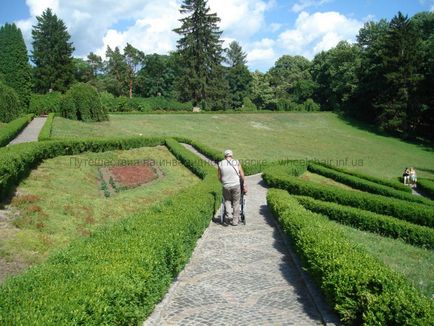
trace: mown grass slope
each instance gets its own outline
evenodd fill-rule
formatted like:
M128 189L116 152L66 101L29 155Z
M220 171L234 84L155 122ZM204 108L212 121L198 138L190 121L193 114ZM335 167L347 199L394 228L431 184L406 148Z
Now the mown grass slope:
M363 129L348 122L333 113L322 112L320 113L269 113L247 114L188 114L110 115L110 121L101 123L85 123L56 118L54 123L52 137L56 138L81 137L95 137L128 135L159 136L182 136L192 138L220 151L232 147L236 156L243 159L256 160L297 159L316 159L325 160L332 164L338 164L344 168L361 171L371 175L388 178L400 176L405 166L415 166L419 176L434 177L434 149L427 147L406 143L396 138L383 136Z

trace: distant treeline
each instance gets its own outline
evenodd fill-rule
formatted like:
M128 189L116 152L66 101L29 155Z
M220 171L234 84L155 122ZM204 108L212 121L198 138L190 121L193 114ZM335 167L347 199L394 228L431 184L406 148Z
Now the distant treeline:
M49 8L38 18L32 32L33 40L33 50L30 57L34 65L30 66L26 48L20 30L13 24L7 24L0 28L0 84L0 112L3 107L15 108L0 114L0 120L9 121L21 112L29 112L31 93L45 94L51 91L64 93L76 82L88 83L102 93L120 97L165 98L178 107L183 107L181 102L207 110L224 110L228 109L306 111L328 110L345 114L374 125L385 131L407 138L420 137L434 141L434 12L421 12L410 18L399 13L389 21L367 22L359 32L356 43L340 42L336 47L318 54L311 61L301 56L284 55L265 73L248 71L245 53L238 42L232 42L226 50L222 46L218 15L210 13L206 0L184 1L180 9L185 15L175 32L180 35L177 50L166 55L146 54L128 43L123 49L107 47L105 60L92 52L85 58L73 58L74 48L65 25ZM118 112L126 100L122 100L114 110ZM19 101L16 107L12 104L17 97ZM11 95L11 88L17 93Z

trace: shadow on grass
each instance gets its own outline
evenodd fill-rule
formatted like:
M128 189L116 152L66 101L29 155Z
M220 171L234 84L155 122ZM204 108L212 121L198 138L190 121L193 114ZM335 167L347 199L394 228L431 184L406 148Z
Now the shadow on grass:
M348 125L355 128L363 131L367 131L376 135L380 136L394 139L399 140L408 144L415 145L421 149L428 152L434 153L434 143L424 139L415 137L406 139L402 138L400 133L397 132L394 134L380 130L378 127L356 119L352 117L342 114L338 114L339 119Z
M434 169L426 168L419 167L415 167L416 171L419 170L425 172L431 173L434 174Z

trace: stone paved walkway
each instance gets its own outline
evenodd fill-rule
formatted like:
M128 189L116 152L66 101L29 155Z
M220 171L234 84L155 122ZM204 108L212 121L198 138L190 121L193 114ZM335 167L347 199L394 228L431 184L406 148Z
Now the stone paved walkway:
M45 117L37 117L32 120L20 134L13 140L7 145L11 145L21 143L36 141L38 140L38 137L41 130L44 125L47 118Z
M226 226L212 222L198 243L190 261L173 284L167 295L144 324L149 325L319 325L337 318L333 316L325 317L318 312L318 297L313 300L280 232L276 227L275 222L266 204L266 196L267 190L259 174L247 178L249 193L247 197L246 220L248 225Z

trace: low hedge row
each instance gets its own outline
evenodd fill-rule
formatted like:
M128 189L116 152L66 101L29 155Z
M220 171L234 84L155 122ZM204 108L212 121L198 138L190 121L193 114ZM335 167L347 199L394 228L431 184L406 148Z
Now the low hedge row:
M394 180L389 180L380 178L354 171L352 171L341 168L328 164L320 162L315 162L316 165L320 165L333 170L350 175L363 179L379 184L390 187L394 188L394 189L409 193L411 193L411 189L407 186L404 185L400 182L398 182Z
M217 163L222 160L224 156L223 152L218 151L203 144L202 144L190 139L182 137L176 137L175 139L179 142L188 144L192 146L198 151L214 162Z
M0 147L2 147L8 145L29 123L33 118L33 114L28 114L24 116L16 119L4 125L0 128Z
M288 190L291 194L308 196L321 200L359 208L381 214L391 216L417 224L432 227L434 227L434 208L430 206L415 203L411 203L398 199L362 192L350 191L307 181L303 181L290 175L292 171L284 166L275 166L265 170L263 177L270 187L278 188Z
M292 171L293 175L299 176L306 171L306 166L302 163L296 160L267 161L265 160L241 160L242 166L246 176L252 175L263 172L266 168L274 166L288 166L292 167ZM176 140L182 143L186 143L191 145L199 152L216 163L224 159L224 154L221 152L211 148L207 146L187 138L180 137L176 137Z
M165 143L168 148L177 159L185 166L198 176L203 179L206 175L211 174L215 176L215 169L211 166L202 160L196 155L188 150L182 145L174 139L168 138L170 139L166 139Z
M434 321L434 304L429 299L424 297L405 279L399 274L390 269L349 240L341 230L337 229L336 225L323 216L306 210L292 197L287 192L280 190L272 189L268 192L267 201L273 213L278 219L284 230L290 237L301 258L304 265L320 287L327 300L339 315L342 322L347 325L432 325Z
M191 102L183 103L177 101L177 100L164 97L163 96L146 98L139 97L135 97L131 98L123 96L115 98L116 97L110 98L106 95L104 95L103 104L110 112L150 112L158 110L173 111L192 111L193 106Z
M372 193L381 195L424 204L432 206L434 205L434 201L420 196L415 196L409 193L405 193L402 191L397 190L388 186L383 185L342 172L327 167L312 163L309 163L307 168L311 172L319 174L332 179L336 181L347 185L353 188Z
M0 200L4 199L22 179L29 175L31 170L45 159L51 158L62 155L70 155L88 151L99 152L118 149L128 149L149 146L164 145L164 138L128 137L123 138L89 139L75 140L49 141L19 144L12 146L0 148Z
M175 138L180 142L189 144L202 154L216 163L224 159L224 155L223 152L217 151L207 146L192 140L180 137ZM251 175L262 172L265 167L269 165L269 163L262 161L245 161L241 160L242 165L245 175Z
M434 249L434 229L424 226L418 225L397 219L393 217L382 215L356 208L317 200L310 197L302 196L295 196L298 202L309 210L326 216L343 224L349 225L358 229L375 233L392 238L398 238L410 244L430 249Z
M52 128L54 119L55 117L55 113L49 113L46 121L43 127L40 132L38 137L38 141L40 141L49 140L51 137Z
M417 184L417 188L429 196L434 199L434 180L422 178L418 178Z
M5 325L70 325L128 325L139 324L148 316L167 290L173 279L188 261L197 241L209 223L218 200L216 194L220 187L216 181L214 172L211 177L204 171L203 181L183 191L140 213L99 229L88 238L78 240L66 249L51 257L48 261L30 269L25 273L6 281L0 288L0 324ZM169 148L175 156L187 162L191 160L190 153L172 140L168 140Z

